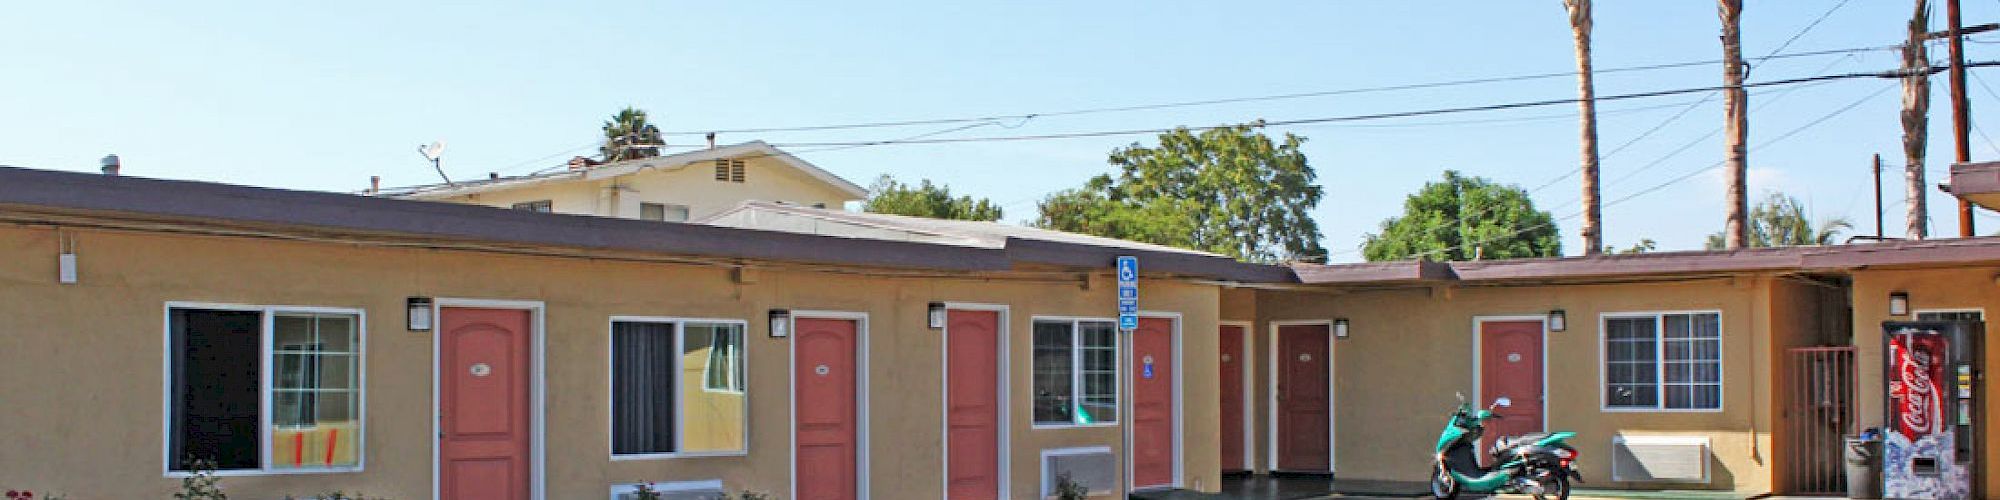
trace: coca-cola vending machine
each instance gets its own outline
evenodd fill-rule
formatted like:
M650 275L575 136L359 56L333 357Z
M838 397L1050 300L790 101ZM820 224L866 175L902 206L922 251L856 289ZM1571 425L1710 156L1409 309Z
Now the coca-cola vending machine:
M1978 414L1975 387L1983 364L1980 349L1983 323L1972 321L1883 322L1886 339L1887 404L1882 453L1883 497L1895 499L1972 499L1979 430L1975 423Z

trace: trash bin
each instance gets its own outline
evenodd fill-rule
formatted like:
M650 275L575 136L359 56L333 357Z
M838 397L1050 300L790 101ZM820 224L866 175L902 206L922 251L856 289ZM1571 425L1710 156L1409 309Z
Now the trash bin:
M1845 438L1845 475L1848 491L1848 498L1863 499L1881 499L1880 478L1880 470L1882 443L1879 432L1871 429L1858 436L1849 436Z

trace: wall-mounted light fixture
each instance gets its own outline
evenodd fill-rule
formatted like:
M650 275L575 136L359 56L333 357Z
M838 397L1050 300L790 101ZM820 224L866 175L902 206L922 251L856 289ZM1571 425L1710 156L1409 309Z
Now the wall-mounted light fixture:
M1892 292L1889 297L1889 314L1892 316L1903 316L1910 314L1909 296L1907 292Z
M433 300L429 297L409 297L406 302L407 308L407 330L414 332L427 332L433 329Z
M1333 324L1335 337L1343 339L1348 337L1349 333L1349 320L1345 318L1339 318L1334 320Z
M1549 311L1547 321L1547 326L1550 331L1557 332L1561 332L1566 330L1566 312L1560 308Z
M783 338L789 336L791 324L789 311L785 309L771 309L768 314L769 318L769 336L773 338Z
M929 302L927 309L927 324L930 329L941 329L945 327L947 322L947 309L945 304L941 302Z

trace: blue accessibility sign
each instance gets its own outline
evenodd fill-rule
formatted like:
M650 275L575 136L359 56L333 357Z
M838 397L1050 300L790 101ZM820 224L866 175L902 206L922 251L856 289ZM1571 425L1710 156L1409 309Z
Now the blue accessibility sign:
M1116 269L1118 282L1119 316L1119 325L1122 330L1131 331L1136 330L1138 323L1138 262L1135 256L1118 256L1116 260Z

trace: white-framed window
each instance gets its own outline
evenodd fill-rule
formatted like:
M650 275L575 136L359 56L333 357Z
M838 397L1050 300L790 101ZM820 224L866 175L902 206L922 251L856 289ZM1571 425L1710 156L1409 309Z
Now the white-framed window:
M1964 309L1939 309L1914 311L1915 319L1919 321L1983 321L1983 309L1971 308Z
M542 213L553 213L553 207L552 200L539 200L533 201L515 203L510 206L514 209Z
M644 220L677 222L686 222L689 218L689 207L685 205L643 202L640 205L640 218Z
M1719 410L1722 406L1722 359L1720 313L1713 311L1638 313L1605 314L1602 321L1604 406L1607 410Z
M611 322L609 354L611 453L614 458L661 458L665 457L743 454L747 449L747 396L746 321L718 319L616 317Z
M189 472L198 460L221 473L341 472L362 468L364 313L357 309L169 303L166 310L165 355L165 470L171 474Z
M1063 319L1037 319L1033 320L1033 389L1033 424L1040 426L1093 425L1116 423L1118 415L1118 362L1119 336L1114 322L1105 320Z

